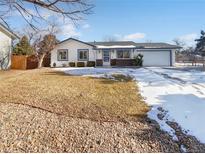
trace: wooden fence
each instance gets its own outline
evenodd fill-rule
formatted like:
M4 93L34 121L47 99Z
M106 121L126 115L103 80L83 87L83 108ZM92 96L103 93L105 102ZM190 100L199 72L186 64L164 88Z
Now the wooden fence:
M20 69L24 70L29 69L34 69L38 67L38 58L34 55L30 56L20 55L12 55L11 62L11 68L14 69Z

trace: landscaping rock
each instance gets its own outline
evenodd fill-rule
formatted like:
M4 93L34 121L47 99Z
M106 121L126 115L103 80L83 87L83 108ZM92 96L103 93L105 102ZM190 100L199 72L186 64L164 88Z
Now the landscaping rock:
M154 123L151 126L146 118L139 120L131 121L130 119L129 123L120 121L106 122L93 121L91 120L80 118L74 118L53 113L23 105L0 103L0 111L1 115L0 120L0 152L180 152L180 149L176 143L165 133L160 131L156 131Z

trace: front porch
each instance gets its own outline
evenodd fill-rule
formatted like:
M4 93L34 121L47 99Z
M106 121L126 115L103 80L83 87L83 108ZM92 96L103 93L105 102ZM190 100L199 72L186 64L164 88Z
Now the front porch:
M124 49L120 48L118 49L100 49L97 51L96 58L96 66L134 66L134 61L133 56L134 58L133 52L134 54L134 49Z

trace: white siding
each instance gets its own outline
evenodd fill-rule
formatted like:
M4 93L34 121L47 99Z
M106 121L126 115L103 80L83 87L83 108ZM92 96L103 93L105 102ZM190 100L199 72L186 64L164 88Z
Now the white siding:
M97 50L96 53L96 59L102 59L102 50Z
M115 49L111 49L110 58L111 59L115 59L116 57L116 50Z
M176 59L175 54L176 50L172 50L172 66L175 66L175 57Z
M64 64L68 66L69 62L78 62L78 49L88 49L89 51L89 61L96 61L96 59L102 59L102 49L98 50L94 50L93 47L93 46L71 39L70 39L58 45L55 49L51 51L51 68L55 62L57 67L62 67ZM144 61L143 64L145 66L170 66L171 64L174 65L175 61L175 51L170 49L131 49L130 55L131 57L129 58L135 58L133 57L140 53L144 55L143 60ZM57 50L59 49L67 49L68 51L68 60L66 61L58 61L57 56ZM115 59L117 58L117 54L116 49L111 49L110 55L110 59Z
M51 51L51 68L55 62L57 67L61 67L64 65L62 64L68 65L70 61L71 62L77 62L78 60L78 49L88 49L89 51L89 61L95 61L96 59L96 52L97 51L93 50L93 47L89 45L82 43L71 39L69 40L64 42L58 45L55 49ZM68 51L68 60L66 61L58 61L57 54L57 50L59 49L67 49Z
M11 37L10 37L4 33L0 30L0 60L3 58L8 56L9 55L10 55L6 61L5 66L4 64L4 69L9 68L11 63L11 51L12 41Z
M170 66L171 64L174 65L175 61L175 55L173 53L175 52L172 50L164 50L162 49L158 50L160 49L156 50L158 49L152 50L154 49L150 50L152 49L148 50L135 50L134 55L134 56L140 53L144 56L143 59L143 66Z

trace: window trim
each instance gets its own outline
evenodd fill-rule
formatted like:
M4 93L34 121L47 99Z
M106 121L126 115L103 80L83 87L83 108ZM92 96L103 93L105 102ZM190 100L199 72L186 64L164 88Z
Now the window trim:
M57 60L60 61L68 61L68 54L68 49L57 49ZM63 50L66 51L66 56L67 58L65 59L59 59L59 50Z
M131 49L117 49L116 52L117 56L116 54L117 59L131 59ZM129 58L124 58L124 51L128 51L129 53ZM118 51L123 51L123 57L121 58L118 57Z
M78 51L77 57L78 55L77 59L78 57L78 61L89 61L89 49L80 49L76 50ZM80 59L80 52L82 51L86 51L88 53L87 58L88 59Z

